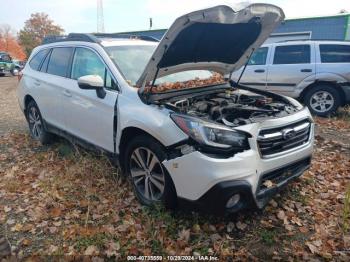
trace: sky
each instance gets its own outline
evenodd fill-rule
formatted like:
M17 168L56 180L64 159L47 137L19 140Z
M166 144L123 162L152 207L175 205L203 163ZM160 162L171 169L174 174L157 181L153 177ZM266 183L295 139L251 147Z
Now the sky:
M254 1L230 0L103 0L104 12L104 24L106 32L119 32L145 30L149 30L149 18L152 17L153 21L153 25L152 29L159 29L168 28L176 18L188 12L221 4L225 4L234 7L239 8L243 6L247 3L262 2L273 4L282 8L286 14L286 18L305 17L337 14L340 10L344 9L350 12L350 0L333 0L329 1L323 0L268 0L262 1L258 0ZM66 33L75 32L96 32L97 28L97 0L0 0L1 11L0 20L0 24L8 24L17 32L24 26L24 22L29 18L31 13L38 12L46 12L53 21L63 27Z

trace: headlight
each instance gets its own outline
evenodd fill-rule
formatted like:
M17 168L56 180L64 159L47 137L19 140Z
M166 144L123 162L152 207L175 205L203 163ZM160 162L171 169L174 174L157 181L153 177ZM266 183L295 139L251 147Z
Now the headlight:
M228 128L228 127L204 121L200 119L194 117L172 114L171 116L172 120L176 123L179 128L194 140L200 144L215 147L226 149L232 148L243 149L248 148L247 136L245 133Z

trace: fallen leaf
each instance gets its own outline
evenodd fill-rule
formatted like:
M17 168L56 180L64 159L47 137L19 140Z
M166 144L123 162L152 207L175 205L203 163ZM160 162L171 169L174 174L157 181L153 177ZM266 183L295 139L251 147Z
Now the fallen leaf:
M236 223L236 227L241 230L244 230L247 226L247 224L243 223L239 221L239 222Z
M277 217L281 220L283 220L287 217L286 216L283 210L281 210L277 213Z
M50 211L50 215L53 217L59 217L61 215L62 211L60 208L56 207L54 209L53 207Z
M87 247L84 253L84 255L88 256L97 255L99 254L99 250L96 246L92 245L91 245Z
M189 229L187 230L183 229L179 232L178 236L179 234L179 236L178 240L183 241L187 243L189 241L190 235L190 231Z
M271 180L267 180L265 181L264 181L263 185L267 187L267 188L271 188L275 185L274 184Z

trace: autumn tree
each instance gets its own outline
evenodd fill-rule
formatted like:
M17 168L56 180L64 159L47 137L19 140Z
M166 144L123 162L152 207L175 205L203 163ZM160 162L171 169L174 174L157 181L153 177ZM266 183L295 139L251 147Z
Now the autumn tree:
M24 27L19 33L19 39L21 44L24 48L28 56L29 56L31 52L35 47L39 45L46 36L53 35L60 35L64 33L63 27L54 24L54 21L50 19L48 15L44 13L34 13L25 23Z
M20 60L24 60L26 59L26 55L22 48L19 44L15 36L15 31L9 25L5 24L0 26L0 51L4 51L9 53L12 57Z

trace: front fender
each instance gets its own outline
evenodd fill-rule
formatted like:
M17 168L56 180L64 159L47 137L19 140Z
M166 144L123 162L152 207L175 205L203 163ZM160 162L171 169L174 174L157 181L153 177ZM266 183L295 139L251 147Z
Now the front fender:
M180 128L179 129L169 116L171 111L161 106L153 105L147 105L141 102L139 98L131 98L120 95L118 99L118 126L116 142L119 146L122 132L125 128L132 127L138 128L146 132L158 140L162 144L165 146L169 146L189 138Z

